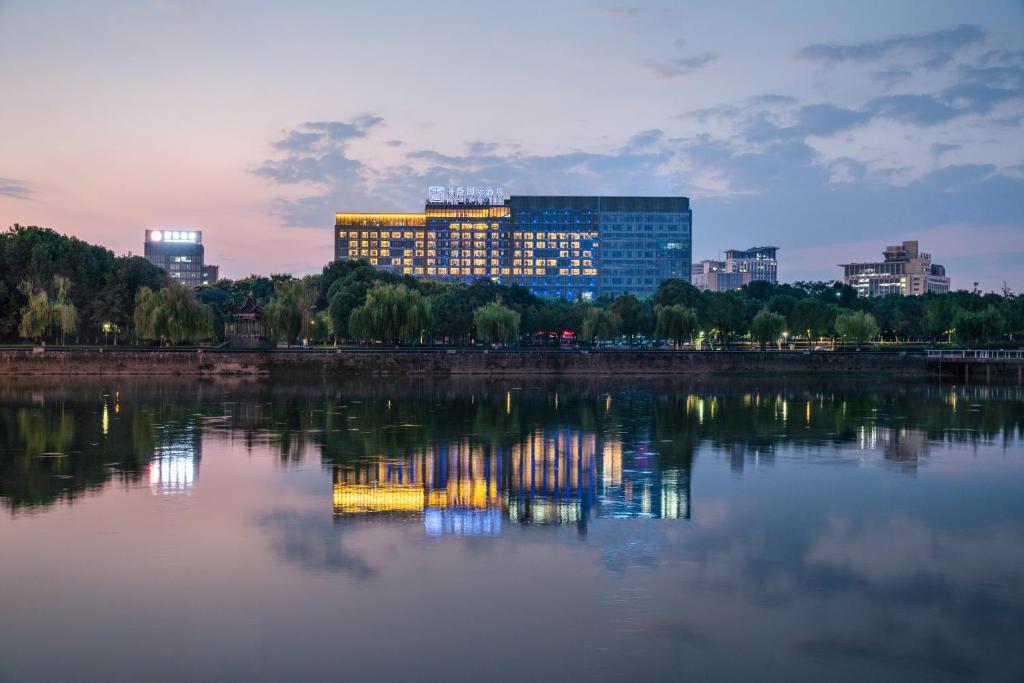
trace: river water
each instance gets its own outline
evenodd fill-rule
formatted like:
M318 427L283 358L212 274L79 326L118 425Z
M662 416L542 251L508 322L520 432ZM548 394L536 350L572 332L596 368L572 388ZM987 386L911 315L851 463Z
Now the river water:
M943 386L917 382L748 379L680 384L669 381L375 380L344 382L206 382L128 379L0 381L0 681L133 680L894 680L1020 680L1024 675L1024 394L1019 388Z

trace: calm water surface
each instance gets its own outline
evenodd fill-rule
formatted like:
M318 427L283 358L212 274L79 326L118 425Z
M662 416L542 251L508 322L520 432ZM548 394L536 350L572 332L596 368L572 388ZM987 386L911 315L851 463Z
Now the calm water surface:
M689 385L645 382L381 381L331 384L163 383L108 379L66 383L0 381L0 680L572 680L605 679L682 680L1021 680L1024 674L1024 398L1021 390L864 382L742 381Z

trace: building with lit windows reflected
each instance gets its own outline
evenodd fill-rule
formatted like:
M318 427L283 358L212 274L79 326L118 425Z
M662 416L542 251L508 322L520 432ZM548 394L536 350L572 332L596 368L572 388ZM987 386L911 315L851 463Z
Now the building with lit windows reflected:
M501 532L503 520L518 525L574 525L584 534L591 518L690 518L690 478L688 469L676 467L657 468L654 458L643 451L624 455L620 439L600 439L592 433L569 429L537 430L510 446L480 444L467 441L420 449L405 457L376 459L357 464L336 466L333 471L333 510L336 521L372 518L391 519L421 519L428 535L493 535Z
M337 213L335 227L335 259L364 259L379 268L406 275L451 282L468 282L487 277L497 282L523 285L538 295L574 299L587 299L606 294L629 292L642 296L653 294L662 280L670 278L689 280L692 237L692 213L686 197L615 197L515 196L506 199L499 188L430 187L423 213Z
M156 494L172 494L188 492L193 488L197 479L202 452L200 432L189 427L185 432L174 436L156 447L148 465L148 478L151 491Z

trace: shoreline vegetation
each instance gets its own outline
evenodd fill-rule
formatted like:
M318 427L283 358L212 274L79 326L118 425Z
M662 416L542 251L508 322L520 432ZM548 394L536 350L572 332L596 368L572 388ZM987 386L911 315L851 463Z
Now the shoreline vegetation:
M284 274L259 275L188 289L140 256L116 256L109 250L44 228L15 225L0 235L0 344L30 344L48 351L80 345L149 348L203 347L209 350L226 344L237 312L249 301L259 311L262 347L286 346L344 348L354 345L384 353L387 349L550 348L571 347L579 351L604 347L734 351L805 350L813 353L854 349L913 350L948 347L1016 348L1024 331L1024 298L1006 289L1000 294L960 291L911 297L858 298L854 288L839 282L751 283L736 291L718 293L699 290L681 279L663 280L653 297L642 299L628 293L576 301L539 298L525 288L481 279L469 284L441 283L379 270L364 261L334 261L317 274L299 278Z

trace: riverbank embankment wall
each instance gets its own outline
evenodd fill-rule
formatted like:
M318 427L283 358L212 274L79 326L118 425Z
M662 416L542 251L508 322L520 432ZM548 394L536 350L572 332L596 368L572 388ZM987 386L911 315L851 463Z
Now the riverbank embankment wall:
M715 352L644 350L598 350L368 349L241 351L182 349L113 350L109 348L36 350L26 348L0 350L0 376L71 375L249 375L258 376L321 375L339 376L406 375L693 375L727 373L870 373L908 377L928 375L928 363L924 357L896 352Z

